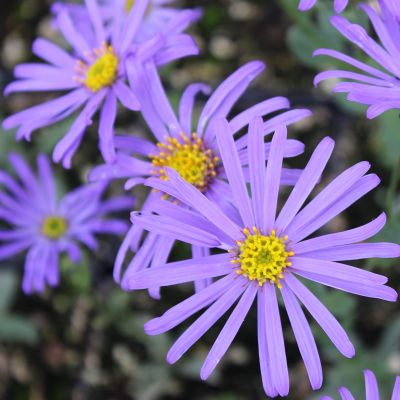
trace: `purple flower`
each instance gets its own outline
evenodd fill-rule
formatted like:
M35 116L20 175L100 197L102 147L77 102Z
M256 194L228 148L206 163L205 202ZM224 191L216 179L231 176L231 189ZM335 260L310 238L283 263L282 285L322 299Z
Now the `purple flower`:
M22 287L25 293L40 292L45 289L45 285L56 286L59 282L59 260L61 252L67 252L72 262L78 262L81 254L78 243L82 243L94 251L97 246L96 235L105 233L119 235L126 232L127 224L123 221L116 219L105 219L106 215L111 212L129 210L133 205L133 199L129 196L119 196L105 201L101 199L107 184L94 184L83 186L69 193L60 200L56 192L56 184L49 161L46 156L40 155L37 160L38 168L37 178L31 169L21 157L16 154L10 154L10 162L18 176L18 181L5 172L0 170L0 183L4 189L0 192L0 219L10 227L0 230L0 259L7 259L18 253L28 250L25 262L25 270Z
M137 42L142 42L147 40L160 33L167 35L179 33L183 32L190 24L197 21L201 18L202 14L200 9L181 9L171 6L176 0L149 0L145 14L134 40ZM115 17L115 8L118 7L121 11L119 20L115 23L123 24L127 22L127 17L135 2L134 0L103 0L99 2L100 14L106 26L106 30L111 30ZM75 25L79 26L80 31L86 31L91 34L90 30L87 30L87 23L89 18L87 9L84 5L72 3L56 2L52 7L52 12L56 15L61 11L68 10Z
M316 85L320 82L327 79L345 79L345 81L334 84L333 92L347 93L347 100L368 105L367 118L373 118L390 109L400 109L400 23L389 10L384 0L380 0L381 15L367 5L360 5L361 9L367 14L373 26L380 43L371 37L361 25L353 24L343 17L338 16L332 17L331 22L340 33L357 46L382 68L378 69L336 50L324 49L317 50L313 55L326 55L344 62L355 68L357 72L342 70L325 71L317 75L314 82Z
M365 384L365 388L366 396L365 400L380 400L379 390L377 381L375 376L372 371L368 370L364 370ZM396 380L392 395L391 400L400 400L400 375L396 379ZM353 396L349 390L344 387L342 387L338 390L342 400L355 400ZM320 400L333 400L330 396L323 396Z
M317 0L300 0L300 2L298 8L301 11L307 11L314 7L317 2ZM334 0L334 8L336 13L340 13L347 7L348 1L349 0Z
M115 141L118 150L115 164L110 165L102 165L93 169L90 175L90 180L126 178L126 190L144 182L147 177L152 176L167 180L165 167L175 168L187 182L194 185L208 197L220 202L227 212L232 212L232 206L222 199L232 197L220 159L220 154L216 141L216 132L212 125L216 118L227 116L233 106L248 86L264 69L265 65L258 61L248 63L229 76L213 93L200 112L200 116L196 125L193 117L196 94L210 92L210 88L204 84L196 83L188 86L180 100L178 117L174 112L163 89L153 64L147 63L143 69L130 71L129 76L131 85L136 88L142 107L142 113L157 142L126 136L116 136ZM129 263L128 270L133 271L166 262L174 241L160 234L149 233L141 246L144 229L138 225L133 225L126 237L117 256L114 272L115 281L120 282L123 262L129 249L138 253ZM232 131L235 135L243 130L254 117L279 112L279 114L264 123L264 135L268 135L281 123L290 124L311 115L310 111L302 109L281 112L289 107L289 102L286 98L276 97L264 101L253 106L231 119L230 123ZM151 191L144 205L144 210L153 210L164 206L163 193ZM241 164L248 173L247 136L243 136L236 141ZM284 157L293 157L303 152L304 145L296 140L288 140L285 146ZM281 178L282 184L295 184L300 171L284 169ZM192 245L193 258L209 254L209 250L201 246ZM263 159L268 158L271 144L264 144ZM209 280L196 281L196 288L200 289L208 284ZM159 298L159 288L154 287L150 292L153 297Z
M398 0L382 0L384 1L386 6L397 19L400 20L400 2L399 4Z
M221 157L232 194L232 200L240 217L235 219L225 212L214 199L207 198L197 189L183 180L173 169L167 169L168 182L150 177L147 184L176 198L178 205L166 202L163 208L153 212L132 213L132 223L168 238L180 240L194 245L220 249L219 253L200 258L158 265L154 268L126 274L121 285L127 290L146 289L155 285L164 286L179 284L199 279L211 279L222 277L157 318L145 324L146 333L153 335L168 331L201 310L207 308L177 340L168 353L168 363L174 363L219 319L237 302L226 323L211 349L201 369L201 379L207 379L229 347L253 303L257 297L259 358L264 389L268 396L287 395L289 391L289 375L277 296L277 292L281 294L299 349L306 366L313 389L319 389L323 379L321 363L314 338L301 306L305 307L344 356L353 358L355 350L348 336L337 320L301 281L299 277L354 294L391 301L396 301L397 293L385 284L388 278L341 262L345 260L399 257L400 245L389 243L360 243L376 234L385 224L384 214L364 226L337 233L328 234L306 239L379 184L376 174L366 174L370 166L368 162L361 162L346 170L331 182L306 205L304 203L319 180L334 148L334 141L327 137L318 145L279 213L277 209L286 131L284 126L279 127L273 137L266 169L264 162L263 121L258 117L251 124L249 131L248 156L251 197L248 192L239 153L233 139L231 125L225 120L217 120L215 128Z
M86 5L90 19L92 35L85 35L75 29L73 21L66 10L59 12L57 16L57 24L60 30L73 49L74 53L70 54L45 39L37 39L33 45L33 53L48 63L31 63L18 65L15 69L15 76L19 79L7 86L5 93L28 91L69 91L60 97L20 112L9 117L2 124L7 129L18 127L17 138L29 140L33 130L61 121L82 107L84 107L64 137L56 146L53 155L54 161L63 163L64 167L70 167L72 157L79 146L87 127L91 124L95 113L100 110L99 135L99 146L105 160L110 163L115 157L113 138L113 130L117 112L117 101L130 110L139 110L140 104L134 90L130 90L126 83L125 63L128 55L131 63L138 65L151 58L157 66L163 65L173 60L192 54L197 54L198 50L191 37L184 34L159 35L139 44L133 43L148 5L148 0L137 0L128 15L124 24L114 24L110 39L105 29L96 0L86 0Z

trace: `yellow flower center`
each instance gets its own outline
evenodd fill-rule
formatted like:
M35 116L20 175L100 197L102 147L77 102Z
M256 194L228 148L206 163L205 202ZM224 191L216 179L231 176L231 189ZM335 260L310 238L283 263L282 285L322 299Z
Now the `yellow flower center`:
M133 6L135 2L135 0L125 0L125 12L128 14Z
M153 174L157 175L164 180L168 179L165 172L165 167L169 167L173 169L187 182L193 185L200 191L205 191L211 181L217 174L217 166L219 159L213 153L194 132L190 139L182 132L180 140L173 138L168 138L166 143L157 143L160 150L159 155L150 155L154 169Z
M42 234L48 238L53 240L58 239L63 236L66 232L68 228L68 224L66 220L62 217L58 216L47 216L44 220L42 227Z
M289 257L294 256L294 252L287 250L285 243L289 237L286 236L282 238L276 236L275 230L269 235L262 235L254 226L251 233L247 228L243 230L246 238L242 241L238 241L237 255L231 263L238 264L238 268L237 273L246 277L252 281L256 279L261 287L267 281L273 284L276 284L278 288L281 288L280 279L283 279L283 273L286 267L291 266L291 262L288 261Z
M115 81L117 77L119 64L119 58L115 53L113 47L104 43L102 47L94 49L92 57L93 61L90 65L80 60L77 65L76 69L79 75L77 79L80 82L90 90L95 93L104 88L112 85Z

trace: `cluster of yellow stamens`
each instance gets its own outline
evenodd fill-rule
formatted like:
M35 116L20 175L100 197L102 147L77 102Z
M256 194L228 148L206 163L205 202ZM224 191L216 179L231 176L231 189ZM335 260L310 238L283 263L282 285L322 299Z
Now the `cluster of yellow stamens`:
M125 0L125 12L128 14L133 6L135 2L135 0Z
M252 281L256 279L261 287L267 281L273 284L276 284L278 288L281 288L280 280L283 279L283 273L286 267L291 266L291 262L289 261L289 257L294 256L294 252L287 250L285 242L289 239L287 236L281 238L277 236L274 229L270 235L262 235L254 226L251 233L246 227L243 231L245 239L241 241L237 241L237 256L231 262L238 265L237 273L246 277Z
M153 166L153 174L158 176L164 180L168 180L165 171L165 167L169 167L173 169L187 182L195 186L198 190L203 191L207 188L210 182L217 175L217 165L220 159L215 156L211 150L206 147L202 139L198 137L194 132L190 138L182 133L180 139L174 138L168 138L165 143L157 143L160 150L159 154L150 156Z
M41 230L43 235L50 239L54 240L58 239L63 236L66 232L68 228L68 224L65 218L58 216L52 215L45 217L43 222Z
M114 83L118 75L119 59L112 46L103 43L101 47L93 50L93 54L89 57L92 59L92 63L88 64L80 60L77 62L76 70L79 76L76 79L90 90L95 93L105 87L110 86Z

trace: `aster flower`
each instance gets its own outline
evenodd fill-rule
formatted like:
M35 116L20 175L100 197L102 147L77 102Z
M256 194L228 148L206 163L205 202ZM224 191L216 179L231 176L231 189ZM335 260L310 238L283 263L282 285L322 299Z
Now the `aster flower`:
M109 162L114 161L115 153L113 143L113 129L116 117L118 101L129 110L138 110L140 105L134 90L130 90L126 84L125 61L129 53L131 62L138 65L151 58L157 66L163 65L173 60L192 54L197 54L198 50L190 36L184 34L158 35L149 40L139 44L133 43L148 5L148 0L137 0L133 6L123 25L115 23L109 42L96 0L85 0L93 35L84 35L75 29L73 22L67 11L58 13L57 24L62 33L73 49L74 53L70 54L45 39L37 39L33 45L33 53L48 63L31 63L18 65L15 69L15 75L18 79L7 86L4 93L38 91L69 91L60 97L17 113L4 120L3 127L7 129L18 127L17 138L29 139L34 130L54 123L64 119L82 107L83 108L64 137L56 146L53 155L54 161L63 163L64 167L70 167L72 157L79 146L87 127L91 124L95 113L100 110L99 135L99 146L104 159ZM91 42L91 37L95 38L95 42Z
M317 0L300 0L300 2L298 8L301 11L307 11L314 7L317 2ZM334 0L334 8L336 13L340 13L346 8L348 4L348 0Z
M167 35L183 32L190 24L196 22L202 15L200 8L192 9L182 9L173 7L174 0L149 0L149 2L142 21L134 40L138 43L145 41L160 33ZM111 30L115 17L115 8L118 7L122 11L119 15L119 20L115 23L122 24L126 23L129 13L135 2L134 0L103 0L99 2L100 13L107 30ZM52 7L52 11L56 16L60 11L68 10L75 25L79 26L80 31L87 31L90 36L91 32L87 28L87 23L89 19L87 8L83 5L74 3L56 2Z
M327 79L344 79L345 81L336 83L333 89L334 93L347 93L347 100L369 106L367 112L367 118L373 118L390 109L400 109L400 23L390 11L387 0L379 0L381 15L366 4L359 6L368 16L375 31L379 42L370 36L362 26L355 24L340 16L332 17L331 24L345 37L361 49L373 61L378 64L380 68L374 67L338 51L329 49L319 49L313 54L329 56L344 62L355 68L357 72L342 70L325 71L317 75L314 81L316 85L320 82Z
M0 195L0 219L7 227L3 227L0 231L0 259L4 260L27 250L22 288L26 294L44 291L45 285L56 286L59 282L59 260L61 253L66 252L71 260L75 263L79 261L81 253L79 243L84 244L93 251L97 246L96 234L108 234L119 235L125 232L127 228L125 221L105 218L111 212L124 211L133 207L133 199L129 196L120 196L107 200L101 200L107 184L94 184L83 186L67 194L61 200L56 192L56 184L49 161L46 156L41 155L37 157L38 171L37 176L21 157L16 154L10 154L9 159L11 164L18 176L18 181L4 171L0 171L0 184L2 188Z
M184 181L173 169L167 169L168 182L150 177L147 183L152 187L175 197L182 206L169 203L155 212L144 211L131 214L132 222L152 232L199 246L220 249L219 254L165 264L143 271L127 273L121 283L125 290L146 289L155 285L164 286L179 284L199 279L221 278L167 311L164 315L145 324L145 331L151 335L166 332L201 310L207 308L177 340L168 353L168 363L174 363L237 302L202 366L201 379L207 379L229 347L254 302L257 301L259 358L263 384L266 394L272 397L279 395L284 396L289 393L289 376L277 295L277 291L281 296L313 389L318 389L322 383L322 367L314 338L301 306L305 307L344 356L353 358L355 350L347 334L336 319L298 277L304 278L337 289L367 297L395 301L398 296L394 290L386 286L387 277L342 263L342 261L378 257L397 257L400 253L400 246L389 243L359 243L372 236L384 226L385 220L384 214L364 226L341 232L307 238L379 184L376 174L366 174L370 166L368 162L361 162L346 170L325 187L316 197L303 207L304 203L319 180L334 148L334 141L327 137L318 145L281 210L277 213L278 196L287 130L282 125L273 136L267 168L264 163L263 140L264 133L262 119L256 118L249 128L248 156L251 196L248 192L239 154L234 142L231 125L225 120L217 120L215 128L221 157L240 220L234 220L212 199L207 198L198 189ZM192 211L188 211L183 205L189 206Z
M379 390L377 381L375 376L372 371L368 370L364 370L365 384L365 389L366 395L365 400L380 400ZM396 379L396 380L392 395L391 400L400 400L400 375ZM343 387L338 390L342 400L355 400L353 396L347 388ZM333 400L330 396L323 396L320 400Z
M226 116L248 86L264 69L265 65L258 61L247 63L222 82L203 107L196 125L193 117L195 98L200 92L209 94L210 88L204 84L196 83L188 86L181 98L179 106L179 116L176 116L163 89L153 64L148 63L140 70L128 69L131 85L136 88L142 107L142 113L157 142L126 136L116 136L117 157L114 164L97 166L90 174L90 180L125 178L127 181L125 187L129 189L138 184L142 184L147 177L153 176L166 181L166 167L174 168L187 182L192 184L208 197L220 202L227 212L233 207L222 199L232 197L220 159L220 152L216 143L216 132L212 129L213 122L217 117ZM175 241L164 238L162 234L150 234L142 241L145 232L141 226L133 225L122 244L115 263L114 275L115 281L120 282L123 263L129 249L137 253L129 263L128 270L132 271L159 264L161 260L166 261ZM239 133L254 116L267 115L277 111L281 113L264 122L264 135L269 135L280 123L291 124L310 115L310 111L302 109L283 111L289 107L289 101L282 97L275 97L257 104L237 115L230 122L233 134ZM303 152L304 147L302 143L296 140L288 140L285 145L284 157L293 157ZM236 147L240 155L241 164L246 170L249 162L246 149L248 137L244 136L236 141ZM151 192L148 197L143 209L152 209L163 205L163 194L159 192ZM300 171L283 169L281 180L282 184L295 184ZM208 249L192 245L193 257L209 254ZM207 285L209 280L196 281L196 288L200 289ZM265 144L262 159L268 158L270 144ZM158 288L151 288L151 296L159 298Z

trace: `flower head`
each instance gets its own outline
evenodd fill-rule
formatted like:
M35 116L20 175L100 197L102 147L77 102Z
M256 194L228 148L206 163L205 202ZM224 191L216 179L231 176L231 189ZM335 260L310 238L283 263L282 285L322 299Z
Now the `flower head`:
M197 47L190 36L179 33L178 27L186 26L191 17L182 18L178 21L176 30L171 30L164 35L160 34L139 43L135 41L148 5L148 0L137 0L123 22L117 24L118 18L112 25L111 32L108 32L96 0L86 0L87 21L85 25L85 31L76 30L67 7L62 7L57 14L57 26L74 51L71 54L45 39L37 39L33 45L33 53L47 62L45 63L31 63L18 65L15 69L16 81L8 85L5 90L6 95L13 92L60 91L68 92L60 97L17 113L4 120L3 126L7 129L18 127L17 138L29 139L34 130L57 122L64 119L82 107L82 109L66 134L54 149L53 158L57 163L61 161L65 167L70 167L72 157L80 145L87 127L92 124L93 116L100 110L99 133L99 148L107 163L116 160L113 139L118 102L130 110L139 110L140 106L135 89L130 89L126 84L126 61L129 54L129 61L139 69L143 62L150 59L158 66L188 55L198 54Z
M151 38L160 33L166 35L174 33L182 33L188 26L201 18L202 12L200 8L190 9L182 9L173 6L174 0L149 0L149 1L139 28L133 40L137 43L143 42ZM137 0L98 0L101 17L107 29L111 31L113 23L123 25L128 23L128 17ZM89 17L87 8L83 5L74 3L56 2L52 7L52 11L55 16L60 12L67 9L72 18L81 31L91 34L86 27ZM57 26L57 19L54 24Z
M344 70L331 70L323 72L317 75L314 82L316 85L325 79L344 79L345 81L334 84L333 92L340 93L347 93L347 100L369 106L367 112L367 118L373 118L390 109L400 109L400 22L388 8L389 0L379 0L380 14L368 5L360 5L361 9L367 14L376 33L378 41L371 37L362 26L352 23L343 17L339 16L332 17L331 23L340 33L363 51L374 63L378 64L381 68L374 67L338 51L329 49L319 49L313 54L329 56L344 62L355 68L356 72Z
M379 390L377 381L375 376L373 372L369 370L364 370L365 384L365 389L366 395L365 400L380 400ZM396 380L392 395L391 400L396 400L400 399L400 376L397 376ZM338 390L342 400L354 400L354 398L350 391L346 387L342 387ZM330 396L323 396L320 400L333 400Z
M317 0L300 0L300 2L298 8L301 11L307 11L314 7L317 2ZM334 8L336 13L340 13L347 7L348 1L349 0L334 0Z
M127 290L145 289L155 285L168 286L200 279L213 279L211 284L168 311L162 316L147 323L144 330L152 335L168 331L200 310L207 308L180 337L168 352L167 361L174 363L225 313L237 302L226 323L210 351L201 370L201 379L207 379L229 347L252 305L257 297L259 354L264 389L268 396L287 395L289 391L289 376L277 296L277 292L281 295L313 388L318 389L322 383L322 367L313 335L301 307L301 303L320 325L340 352L347 357L354 357L355 350L344 329L327 309L297 277L300 277L341 290L368 297L394 301L398 297L394 290L386 286L387 277L345 264L341 261L378 257L399 257L400 246L389 243L360 243L372 236L384 226L385 218L384 214L366 225L346 231L307 238L379 184L379 180L375 174L367 174L370 164L362 162L344 171L303 207L306 200L319 180L334 148L333 139L326 138L318 145L282 208L277 212L284 146L287 132L284 126L278 128L272 139L268 162L265 169L263 148L264 140L263 120L256 118L250 125L247 150L251 194L249 194L237 146L234 141L231 125L224 119L216 120L216 136L219 152L228 181L236 214L223 210L217 199L208 198L197 189L185 181L173 169L167 169L168 182L149 177L147 184L178 199L178 206L170 203L161 209L132 213L132 223L148 230L152 234L160 234L172 239L178 239L193 245L220 249L220 253L194 259L159 265L155 268L138 271L127 271L121 285Z
M105 218L108 213L129 210L133 205L133 199L129 196L121 196L108 200L101 200L106 187L103 183L83 186L65 195L62 199L57 196L56 189L56 184L49 161L44 155L40 155L37 160L38 166L38 173L37 177L21 157L13 153L10 157L10 162L18 175L18 181L5 172L0 170L0 184L2 188L0 195L0 219L10 227L0 230L0 259L6 259L16 254L27 250L23 283L23 289L25 293L40 292L44 290L46 284L56 286L59 282L59 257L62 252L67 252L72 262L78 262L80 257L79 243L83 243L93 250L97 247L96 235L105 233L118 235L124 233L127 228L127 224L121 220Z
M127 136L116 136L117 158L113 165L102 165L94 168L90 174L90 180L127 178L126 189L143 182L148 176L168 182L167 168L171 168L178 172L180 176L210 198L219 198L226 210L232 209L230 202L224 200L232 197L221 161L220 152L216 143L216 130L213 124L218 117L227 116L231 109L248 86L265 68L264 63L253 61L244 65L223 81L210 97L202 109L198 121L194 121L195 98L200 92L209 93L211 88L199 83L190 84L181 97L178 116L176 116L169 102L156 72L155 66L148 63L140 71L130 67L128 73L132 87L136 87L142 107L142 113L156 142ZM128 266L128 270L134 270L159 263L160 257L166 261L174 241L169 240L165 245L161 234L156 236L151 234L142 242L144 231L140 226L133 225L122 245L115 264L114 277L119 282L122 269L122 264L129 248L137 253ZM301 109L284 110L289 109L289 102L286 98L275 97L254 105L231 119L230 126L235 137L245 128L253 117L261 115L268 116L273 113L279 113L264 122L264 135L269 135L280 123L291 124L307 117L311 114L309 110ZM235 141L240 157L241 165L248 171L249 160L247 152L247 134ZM153 209L164 206L162 199L168 197L162 191L149 193L144 209ZM290 139L285 143L284 157L292 157L302 153L304 146L298 141ZM298 170L283 169L281 180L283 184L294 184L299 174ZM192 246L193 256L208 254L208 249L203 249ZM270 147L270 143L262 145L263 159L268 158ZM196 287L203 288L207 280L200 283L196 281ZM150 291L154 297L158 297L158 289ZM150 243L160 243L160 248Z

